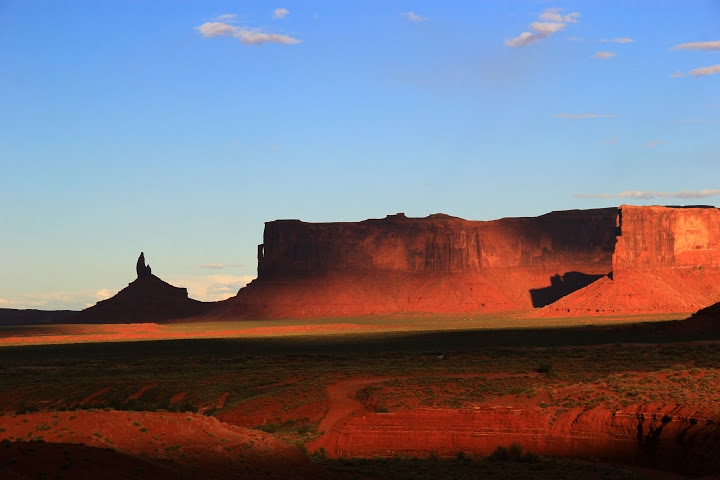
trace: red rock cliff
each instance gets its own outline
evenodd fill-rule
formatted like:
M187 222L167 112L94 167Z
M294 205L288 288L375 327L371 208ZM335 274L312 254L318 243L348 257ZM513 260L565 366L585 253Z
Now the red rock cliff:
M540 314L549 317L558 316L638 314L676 312L692 312L720 301L720 208L695 208L622 206L618 218L619 235L612 261L613 274L569 295L550 305L546 306Z
M671 267L720 267L720 210L715 208L686 208L622 206L618 219L620 232L613 257L613 270L616 276L626 271L650 268Z
M258 248L258 278L238 294L226 311L227 316L264 317L304 317L421 312L443 313L521 310L544 305L610 272L616 235L617 208L553 212L536 218L511 218L485 222L465 220L440 214L422 218L408 218L401 214L355 223L306 223L296 220L283 220L265 223L264 243Z
M673 312L689 312L720 301L720 210L714 208L626 207L555 212L537 217L500 219L493 221L469 221L441 214L409 219L402 214L354 223L307 223L296 220L281 220L265 223L264 242L258 249L258 278L232 298L223 315L258 318L339 316L399 313L474 313L527 310L544 306L546 316Z

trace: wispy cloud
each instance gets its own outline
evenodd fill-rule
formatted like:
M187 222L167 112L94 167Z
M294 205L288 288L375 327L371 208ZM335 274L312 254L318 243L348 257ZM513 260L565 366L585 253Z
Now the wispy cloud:
M555 115L554 118L567 119L583 119L604 118L616 118L616 115L600 114L592 113L578 114L560 113L562 114Z
M106 289L102 289L98 291L97 291L95 295L97 301L100 301L105 300L113 296L119 292L116 290Z
M678 192L644 191L626 191L614 194L575 194L574 197L579 198L599 198L604 199L619 198L640 199L642 200L656 198L674 198L693 199L702 198L720 195L720 189L704 189L697 191L692 191L686 190Z
M645 144L646 147L654 147L663 143L665 142L662 140L654 140L656 141L652 141Z
M715 41L693 42L678 44L671 49L675 50L691 50L714 51L720 51L720 40Z
M611 137L603 142L604 145L609 146L615 144L617 139L615 138L617 137Z
M711 66L698 68L690 71L688 75L695 76L703 76L714 75L720 73L720 64Z
M529 28L535 32L523 32L518 36L514 38L505 40L505 45L514 48L525 46L548 37L557 32L565 29L568 23L577 23L580 14L576 12L565 15L561 14L559 9L555 8L549 8L542 13L538 19L542 21L530 23Z
M680 71L676 71L670 75L670 78L679 78L684 76L684 74Z
M256 277L249 275L212 274L210 275L192 275L176 276L168 279L169 283L187 288L189 297L203 301L218 301L227 299L235 295L239 289L246 285Z
M276 19L282 19L287 16L290 12L285 8L278 8L273 11L273 18Z
M605 39L601 39L600 41L604 43L616 43L620 44L633 43L636 41L634 39L627 37L621 37L623 38Z
M205 264L197 265L197 268L206 269L223 269L225 264L221 263L207 263L209 264Z
M407 18L410 22L416 23L420 23L424 22L428 20L427 17L423 17L411 11L405 13L403 13L403 16Z
M238 15L234 14L222 14L215 18L215 21L219 22L223 22L230 23L234 22Z
M593 57L591 58L606 60L606 59L610 59L616 56L616 54L612 52L606 51L600 51L591 56Z
M571 13L567 15L562 15L560 9L556 8L548 8L540 15L539 19L545 21L549 22L564 23L576 23L580 15L579 13Z
M245 27L239 27L228 22L232 21L235 18L233 14L225 14L210 22L206 22L199 26L195 27L201 35L207 38L211 38L223 36L233 37L239 40L246 45L261 45L265 43L278 43L287 45L300 43L300 40L288 35L264 32L260 29L253 29Z

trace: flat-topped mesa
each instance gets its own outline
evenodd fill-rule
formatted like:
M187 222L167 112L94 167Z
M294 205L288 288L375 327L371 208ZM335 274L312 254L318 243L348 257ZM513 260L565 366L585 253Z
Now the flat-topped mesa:
M498 268L557 268L564 272L579 266L608 274L615 241L617 208L553 212L539 217L511 218L492 221L470 221L438 213L424 218L408 218L401 214L354 223L307 223L296 220L280 220L265 223L264 243L259 246L258 280L333 273L401 272L440 275L474 272Z
M232 298L226 315L260 318L340 316L401 313L474 313L530 309L547 304L610 273L615 242L617 207L593 210L553 212L539 217L511 218L489 221L469 221L442 214L421 218L409 218L401 214L359 222L307 223L296 220L280 220L266 223L263 244L258 247L258 278Z

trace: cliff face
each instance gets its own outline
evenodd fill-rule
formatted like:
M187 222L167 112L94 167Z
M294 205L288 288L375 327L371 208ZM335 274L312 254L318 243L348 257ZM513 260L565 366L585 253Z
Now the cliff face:
M613 257L613 273L621 275L626 271L651 268L672 267L690 267L702 265L704 267L720 267L720 210L713 208L678 208L622 206L619 218L620 233Z
M686 208L622 206L618 218L619 234L612 260L612 275L575 292L544 308L540 314L544 316L610 315L677 312L692 312L720 301L720 210L715 208Z
M500 219L493 221L469 221L441 214L409 219L402 214L354 223L307 223L296 220L282 220L266 223L263 244L258 247L258 278L232 298L223 316L256 317L310 317L402 313L474 313L530 310L544 306L546 316L668 312L689 312L720 300L720 210L714 208L626 207L555 212L537 217Z
M306 275L320 275L330 272L396 272L441 275L481 271L492 268L562 268L576 266L608 272L615 241L616 208L582 211L554 212L540 217L503 219L489 222L469 221L444 215L434 215L424 218L408 218L401 214L355 223L336 223L310 224L295 220L284 220L266 223L264 242L259 249L258 280Z

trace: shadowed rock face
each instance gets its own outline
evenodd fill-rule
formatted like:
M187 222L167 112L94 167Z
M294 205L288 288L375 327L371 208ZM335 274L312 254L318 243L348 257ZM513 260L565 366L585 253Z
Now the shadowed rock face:
M224 316L247 317L310 317L402 313L474 313L530 310L543 306L546 315L576 315L671 312L690 312L720 300L720 261L720 211L714 208L626 207L555 212L538 217L500 219L493 221L469 221L441 214L409 219L402 214L354 223L307 223L296 220L280 220L266 223L263 244L258 247L258 278L229 301ZM651 293L641 300L647 269L653 269L657 285L650 285ZM704 276L687 273L702 266ZM608 304L595 308L599 300Z
M57 323L105 323L109 324L126 323L154 323L202 315L212 308L213 304L197 301L188 297L187 289L172 286L154 275L150 274L138 278L112 297L69 317L65 317Z
M150 265L145 265L144 252L141 252L136 265L136 270L138 278L148 276L152 274L152 271Z
M115 295L75 314L53 322L54 323L103 323L107 324L154 323L203 315L213 308L215 304L202 302L189 298L187 289L170 285L151 273L150 266L145 264L144 252L140 253L136 267L138 278Z

